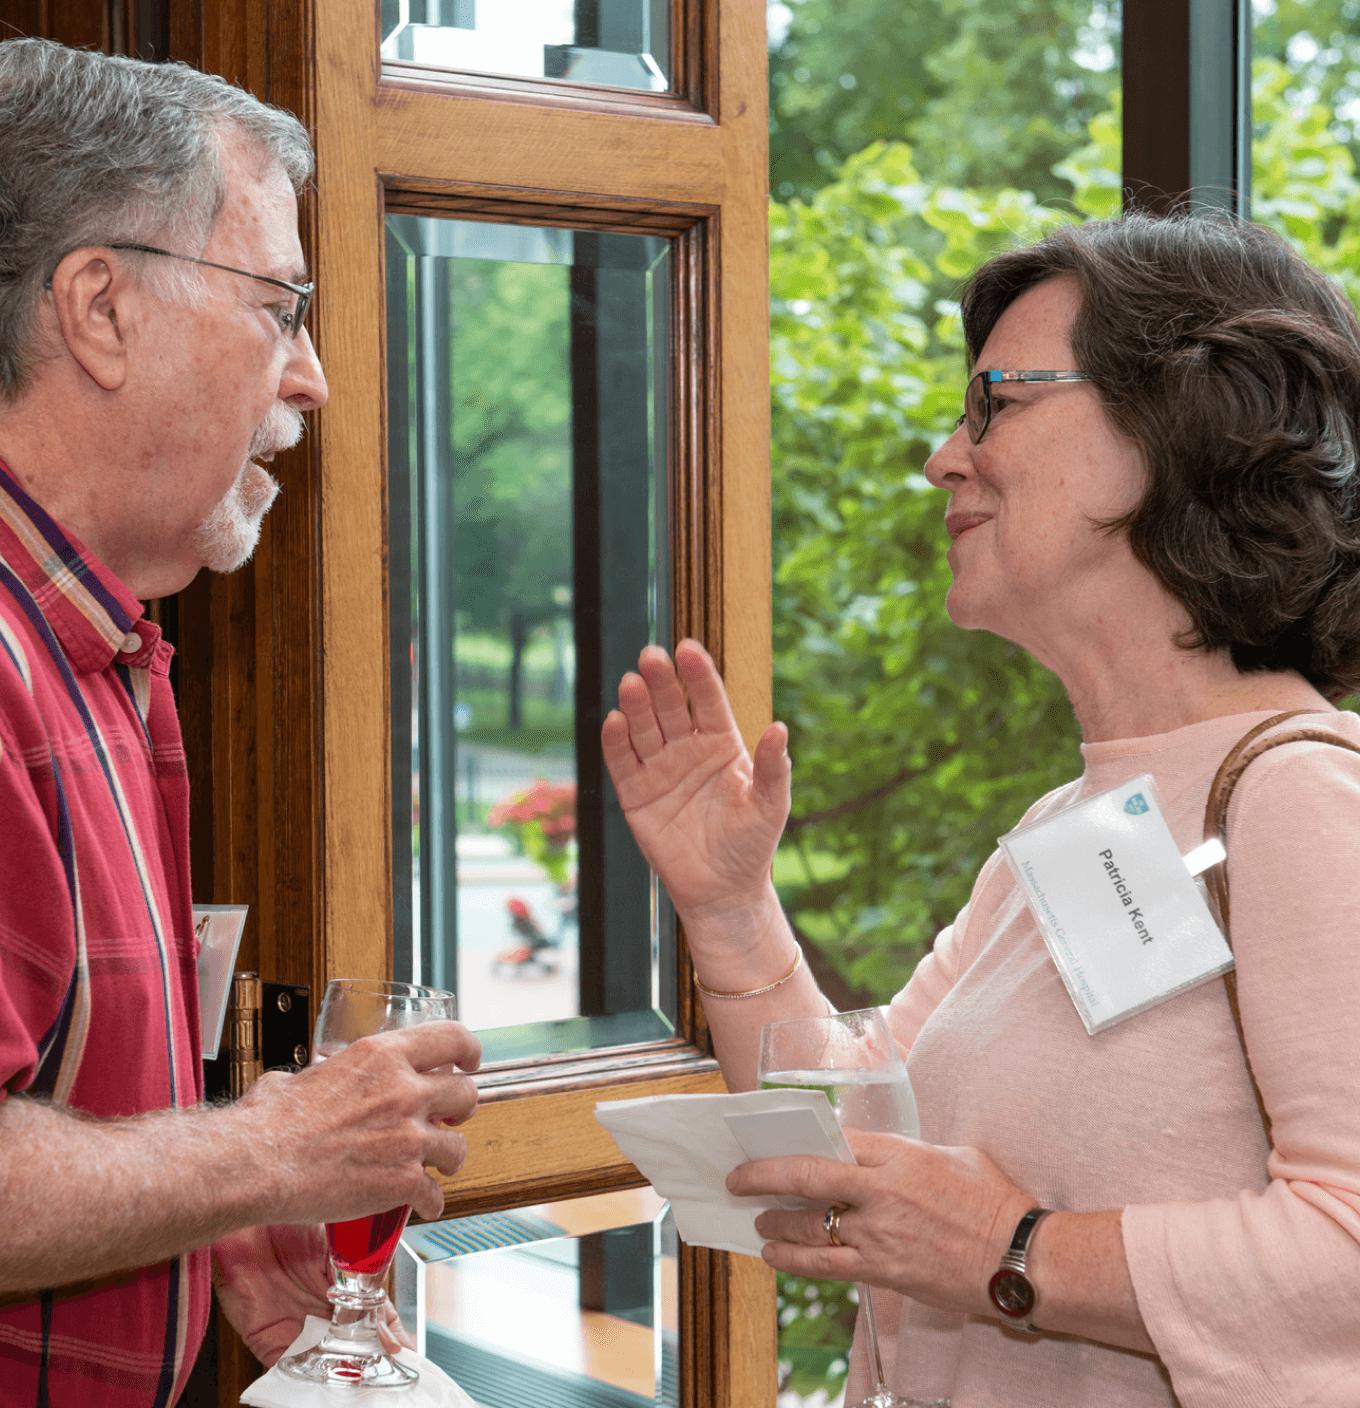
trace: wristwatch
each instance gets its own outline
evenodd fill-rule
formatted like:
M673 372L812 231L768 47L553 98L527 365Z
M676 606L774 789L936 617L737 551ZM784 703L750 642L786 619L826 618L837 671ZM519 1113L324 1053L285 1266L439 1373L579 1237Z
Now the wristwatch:
M990 1298L1007 1323L1029 1334L1038 1334L1039 1330L1033 1325L1031 1317L1037 1299L1035 1288L1026 1273L1026 1255L1028 1244L1037 1225L1051 1210L1037 1207L1029 1210L1018 1222L1007 1252L1002 1257L998 1271L991 1278L988 1289Z

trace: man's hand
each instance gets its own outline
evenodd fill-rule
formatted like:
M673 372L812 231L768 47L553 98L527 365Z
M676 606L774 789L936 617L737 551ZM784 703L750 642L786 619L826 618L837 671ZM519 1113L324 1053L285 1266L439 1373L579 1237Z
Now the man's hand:
M286 1224L253 1227L221 1238L213 1245L213 1278L219 1305L255 1356L271 1367L302 1331L307 1315L329 1319L333 1310L327 1298L327 1248L321 1226L310 1224ZM385 1307L386 1323L379 1328L387 1348L415 1347L389 1300Z
M330 1058L295 1075L266 1074L243 1099L228 1107L157 1111L125 1119L94 1120L15 1094L0 1102L0 1294L28 1295L45 1286L67 1285L154 1263L266 1222L311 1223L347 1219L410 1204L426 1218L441 1214L444 1196L425 1164L452 1175L467 1154L464 1137L443 1124L466 1121L476 1107L476 1088L467 1074L480 1064L480 1043L456 1022L439 1022L360 1040Z
M220 1239L213 1245L213 1279L220 1306L254 1355L270 1367L302 1330L307 1315L330 1317L331 1307L327 1299L327 1251L322 1227L314 1224L284 1224L249 1228Z
M457 1022L435 1022L360 1039L297 1074L268 1073L224 1116L239 1124L261 1174L278 1200L271 1215L278 1220L314 1222L343 1220L409 1204L424 1218L437 1218L443 1211L443 1190L425 1170L430 1164L446 1174L456 1173L466 1157L466 1139L445 1124L462 1124L475 1110L478 1091L468 1075L480 1062L480 1042Z

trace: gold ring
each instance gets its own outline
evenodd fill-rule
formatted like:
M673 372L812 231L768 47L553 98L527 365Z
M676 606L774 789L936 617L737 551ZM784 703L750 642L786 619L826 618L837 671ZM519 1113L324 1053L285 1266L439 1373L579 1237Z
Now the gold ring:
M831 1205L823 1217L823 1226L833 1247L840 1247L844 1245L839 1237L839 1223L842 1212L846 1210L842 1205Z

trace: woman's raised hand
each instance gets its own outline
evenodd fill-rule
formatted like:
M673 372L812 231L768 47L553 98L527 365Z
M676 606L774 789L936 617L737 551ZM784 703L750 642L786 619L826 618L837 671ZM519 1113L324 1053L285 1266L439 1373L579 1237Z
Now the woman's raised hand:
M676 648L674 665L665 651L650 645L641 652L638 673L625 674L619 685L619 709L611 711L602 725L603 755L635 840L683 917L691 919L752 903L768 885L772 860L788 814L790 767L785 726L773 723L758 742L753 759L747 752L711 657L698 642L686 638Z

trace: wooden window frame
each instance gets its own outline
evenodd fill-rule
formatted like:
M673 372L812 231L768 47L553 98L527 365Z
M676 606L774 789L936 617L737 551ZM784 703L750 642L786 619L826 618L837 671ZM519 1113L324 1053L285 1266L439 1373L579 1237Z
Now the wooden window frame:
M679 95L653 96L531 80L464 78L393 65L378 73L355 56L377 54L376 7L359 0L323 0L327 23L317 31L318 281L344 308L345 332L337 338L335 313L321 316L319 351L336 378L322 433L322 471L346 482L322 481L323 638L327 641L326 754L348 763L326 773L327 853L387 856L390 822L363 800L388 789L385 654L354 647L385 636L385 476L356 468L384 464L385 426L362 386L383 384L381 216L388 211L666 234L676 241L673 292L671 473L673 617L676 635L698 635L723 667L743 731L752 742L770 719L767 289L764 9L756 0L703 0L677 6ZM502 1065L489 1075L464 1170L446 1184L446 1212L454 1215L634 1186L640 1181L591 1114L600 1096L721 1089L681 942L677 1041ZM681 1259L681 1389L685 1405L768 1405L776 1393L773 1277L759 1262L683 1247ZM392 876L380 888L346 865L343 878L328 866L326 952L330 972L392 962L370 937L389 928ZM734 62L718 62L718 32L733 44ZM351 669L365 675L360 690L342 683ZM334 670L336 641L347 659ZM725 343L742 355L725 361Z

